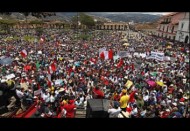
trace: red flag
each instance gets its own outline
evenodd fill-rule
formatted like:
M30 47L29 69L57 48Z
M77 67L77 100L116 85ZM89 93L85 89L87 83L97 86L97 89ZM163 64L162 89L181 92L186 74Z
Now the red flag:
M58 41L54 44L58 47L60 45L60 41Z
M89 60L95 64L96 63L96 59L94 58L92 58Z
M47 82L48 87L51 87L51 81L48 80L48 84Z
M51 87L51 74L48 74L47 76L48 78L48 82L47 80L48 87Z
M87 49L88 45L86 43L83 45L85 49L86 47Z
M56 66L54 62L49 66L48 73L51 74L56 71Z
M117 65L118 68L122 66L123 64L123 60L121 58L119 62Z
M132 70L134 70L134 63L132 63L131 66Z
M30 70L31 68L31 66L29 65L25 65L24 67L24 71Z
M40 43L43 43L45 40L46 39L41 37L40 39Z
M106 59L105 58L104 52L101 52L100 54L100 58L102 59Z
M54 62L50 65L52 70L52 71L56 71L56 66Z
M105 85L109 85L109 81L106 79L104 82Z
M136 92L137 91L133 91L130 95L129 103L130 102L134 102L134 96Z
M27 55L27 51L25 49L20 52L20 53L22 57L26 57Z
M113 52L111 48L108 52L108 57L109 59L113 59Z

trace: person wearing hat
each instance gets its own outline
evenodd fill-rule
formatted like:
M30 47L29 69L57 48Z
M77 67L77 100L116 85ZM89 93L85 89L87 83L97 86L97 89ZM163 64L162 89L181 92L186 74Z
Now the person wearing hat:
M115 101L113 101L110 106L108 110L109 116L109 118L118 118L119 113L122 111L120 107L119 102Z
M122 111L126 112L126 109L130 98L128 94L127 96L127 91L125 88L123 91L122 89L122 93L123 95L121 97L119 103L120 101L120 106L122 110Z

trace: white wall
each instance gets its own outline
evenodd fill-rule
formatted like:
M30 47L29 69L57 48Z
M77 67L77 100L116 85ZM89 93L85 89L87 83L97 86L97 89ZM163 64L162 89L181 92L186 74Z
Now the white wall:
M185 40L185 37L188 36L189 36L189 27L190 29L189 24L189 20L188 19L184 19L179 22L178 30L176 36L176 40L182 42L186 41ZM183 27L184 28L180 28L182 27L182 22L184 24ZM188 42L189 44L189 39Z

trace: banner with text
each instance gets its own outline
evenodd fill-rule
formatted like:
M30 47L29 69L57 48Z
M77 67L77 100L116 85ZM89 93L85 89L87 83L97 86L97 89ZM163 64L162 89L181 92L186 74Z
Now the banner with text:
M150 59L154 59L160 61L164 61L164 57L165 59L164 54L165 53L155 52L151 51L151 55L145 58Z

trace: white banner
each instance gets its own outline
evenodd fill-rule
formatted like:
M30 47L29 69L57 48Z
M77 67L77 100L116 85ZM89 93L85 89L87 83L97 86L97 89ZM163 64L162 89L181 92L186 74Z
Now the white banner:
M159 61L164 61L164 53L156 52L151 51L151 55L145 58L150 59L155 59Z
M15 75L13 74L9 74L11 75L7 75L6 77L7 81L9 79L15 78Z
M42 51L38 51L38 54L42 54Z
M40 95L41 93L41 88L35 91L34 92L34 96Z
M116 61L118 58L119 60L119 56L117 55L115 56L113 56L114 61Z
M117 54L120 58L121 58L127 57L131 54L126 51L118 51Z

